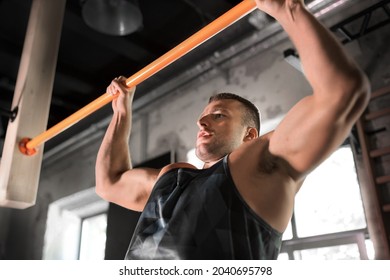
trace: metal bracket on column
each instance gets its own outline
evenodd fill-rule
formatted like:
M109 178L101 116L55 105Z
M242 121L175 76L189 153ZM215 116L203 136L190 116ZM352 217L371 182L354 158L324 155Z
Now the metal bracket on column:
M18 107L16 107L12 110L7 110L0 107L0 115L8 117L11 122L13 122L17 116L18 111Z

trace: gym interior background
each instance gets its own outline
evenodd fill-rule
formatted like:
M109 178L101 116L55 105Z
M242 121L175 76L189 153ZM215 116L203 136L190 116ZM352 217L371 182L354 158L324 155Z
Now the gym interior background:
M349 54L354 57L371 81L372 98L366 112L355 126L349 138L333 155L310 176L297 197L295 212L285 235L280 259L390 259L390 253L390 133L389 110L390 74L390 0L316 0L304 2L340 40ZM134 105L134 120L130 143L134 165L159 166L174 161L189 161L198 165L193 153L197 128L196 120L211 94L224 91L238 93L251 100L260 108L262 115L262 133L272 130L295 103L311 91L299 62L299 57L285 34L273 19L256 11L245 17L137 87ZM94 192L94 168L97 151L110 118L111 108L109 104L45 144L44 156L36 205L23 210L0 207L0 259L122 259L139 214L102 201ZM87 19L92 0L67 0L48 126L52 126L102 94L113 77L132 74L162 55L241 1L235 0L159 0L126 1L135 11L130 30L119 31L115 25L103 30L100 24ZM0 106L1 112L0 147L2 151L31 4L30 0L0 0Z

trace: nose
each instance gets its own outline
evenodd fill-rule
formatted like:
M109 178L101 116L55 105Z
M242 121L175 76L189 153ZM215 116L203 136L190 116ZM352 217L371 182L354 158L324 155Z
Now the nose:
M198 119L197 124L199 128L209 127L210 125L209 121L208 120L208 115L203 115L205 116L202 116Z

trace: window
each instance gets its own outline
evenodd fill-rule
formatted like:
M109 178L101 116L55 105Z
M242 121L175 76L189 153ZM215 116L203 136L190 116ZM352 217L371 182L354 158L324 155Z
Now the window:
M80 248L79 257L80 260L103 260L105 255L106 232L107 224L107 213L103 213L90 217L82 219Z
M100 259L104 259L106 232L108 202L102 200L96 194L94 188L91 188L50 203L46 227L43 252L43 259L50 260L63 260L92 259L96 260Z
M280 259L362 259L373 258L372 244L368 240L367 228L364 213L352 150L349 145L344 145L337 150L308 176L296 197L294 213L290 224L285 233Z

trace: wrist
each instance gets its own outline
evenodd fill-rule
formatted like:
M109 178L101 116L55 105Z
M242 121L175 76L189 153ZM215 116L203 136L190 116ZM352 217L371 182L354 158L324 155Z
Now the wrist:
M305 3L301 0L286 0L282 5L277 8L270 8L268 14L273 17L282 25L288 25L297 20L302 12L306 11Z
M131 113L126 111L116 110L114 113L111 121L114 126L116 131L128 131L131 125Z

